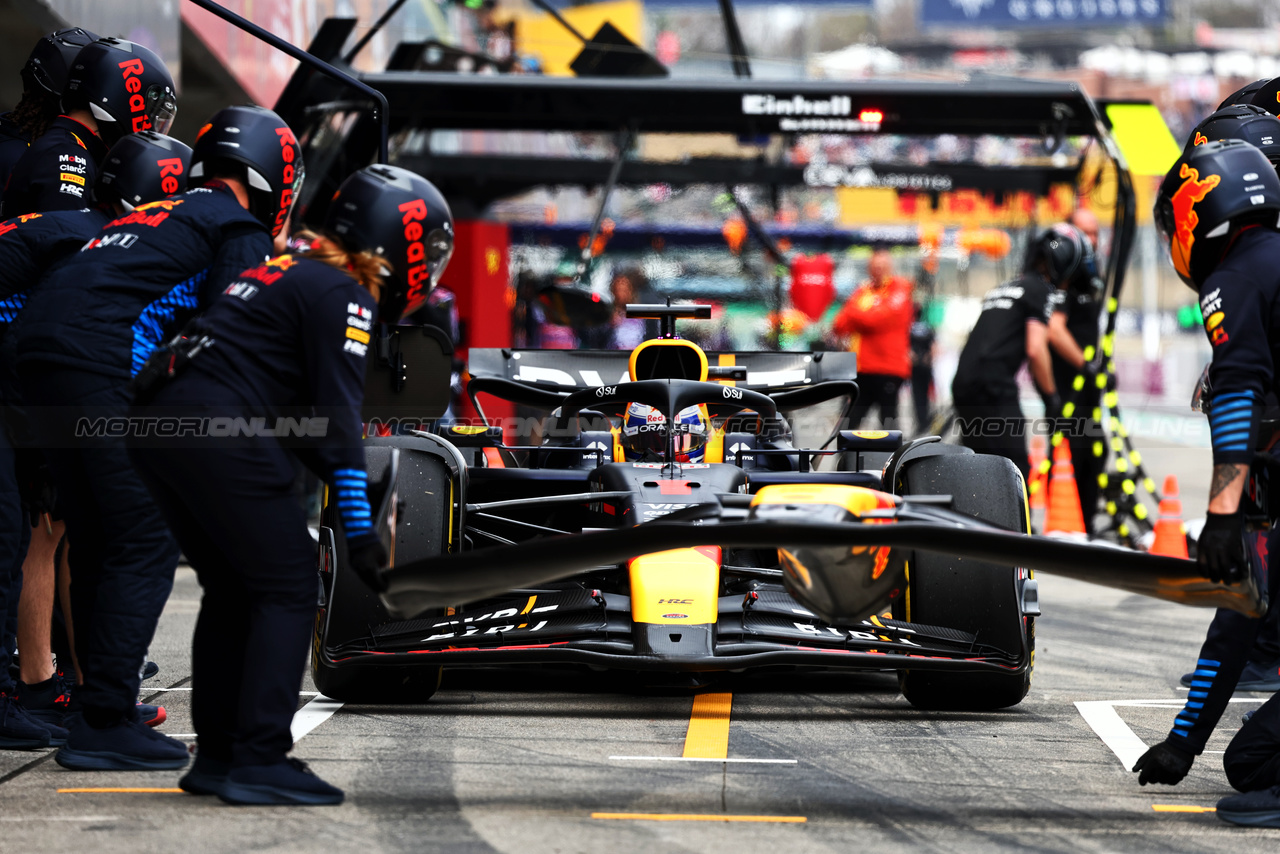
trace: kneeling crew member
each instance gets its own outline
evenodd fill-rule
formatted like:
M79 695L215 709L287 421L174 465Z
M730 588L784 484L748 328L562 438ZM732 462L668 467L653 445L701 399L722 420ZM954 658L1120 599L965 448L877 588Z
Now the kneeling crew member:
M1191 133L1185 151L1211 140L1228 139L1244 140L1259 149L1273 165L1280 165L1280 119L1260 107L1251 105L1222 108L1202 121ZM1250 653L1248 662L1242 672L1236 690L1271 691L1280 690L1280 607L1270 611ZM1182 675L1182 684L1189 687L1197 678L1193 672Z
M1272 355L1280 346L1280 237L1275 227L1280 210L1280 182L1265 156L1246 141L1231 140L1205 143L1185 153L1165 177L1157 196L1154 220L1168 238L1174 267L1185 283L1197 290L1212 351L1209 411L1214 466L1206 523L1199 539L1198 560L1211 580L1232 582L1242 579L1246 570L1244 519L1240 509L1242 490L1258 444L1260 415L1265 392L1278 390ZM1263 621L1228 610L1217 611L1201 651L1188 699L1167 738L1147 751L1134 766L1141 783L1177 784L1185 777L1226 709ZM1232 785L1268 785L1265 773L1236 775ZM1280 573L1270 572L1269 579L1271 602L1280 590ZM1280 533L1274 530L1268 536L1266 554L1280 548ZM1271 810L1280 815L1280 797L1271 797ZM1250 752L1237 744L1235 756ZM1266 735L1266 726L1254 729Z
M193 794L215 794L235 804L337 804L344 794L286 755L293 743L290 731L312 632L316 604L316 547L292 489L299 460L324 480L336 497L351 566L374 587L387 556L373 524L368 497L361 419L367 352L376 322L392 325L423 306L453 251L452 217L443 198L430 182L402 168L371 165L345 180L332 201L320 236L311 235L309 252L281 255L235 279L212 308L184 331L185 342L209 341L191 357L185 370L158 390L149 413L210 419L275 419L302 412L328 417L326 436L289 442L271 436L175 440L134 447L135 459L205 589L193 648L193 712L198 742L197 762L179 785ZM169 358L162 349L140 379L158 365L168 374Z
M71 549L71 595L77 657L84 676L76 700L83 713L69 719L70 738L57 757L59 764L78 770L162 769L183 767L188 759L184 745L140 726L135 708L143 659L171 587L179 552L165 522L130 462L125 440L115 432L91 427L128 416L130 379L155 347L211 302L236 275L270 256L273 236L283 232L302 172L300 149L288 126L271 111L250 106L220 110L203 130L193 150L189 178L203 184L175 197L144 205L108 224L87 246L48 275L25 307L17 341L18 369L24 395L43 439L50 444L50 459L65 514Z

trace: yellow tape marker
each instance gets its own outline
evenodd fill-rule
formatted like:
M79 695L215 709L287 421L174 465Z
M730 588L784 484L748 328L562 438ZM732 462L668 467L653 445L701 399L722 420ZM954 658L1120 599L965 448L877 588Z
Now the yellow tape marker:
M732 693L708 693L695 696L683 753L684 758L701 758L722 759L727 757L729 727L732 698Z
M183 793L182 788L132 788L103 787L99 788L63 788L57 789L57 793L150 793Z
M726 815L722 814L651 814L611 813L596 812L591 814L591 819L666 821L701 821L726 822L807 823L807 817L801 816Z
M1154 811L1159 812L1184 813L1209 813L1216 812L1216 808L1190 805L1153 804L1152 807Z

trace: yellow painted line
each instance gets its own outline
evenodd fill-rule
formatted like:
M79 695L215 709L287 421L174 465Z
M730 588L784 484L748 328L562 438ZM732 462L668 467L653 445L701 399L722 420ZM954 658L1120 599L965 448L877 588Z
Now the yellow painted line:
M694 700L683 753L684 758L726 759L727 755L732 693L707 693L697 695Z
M56 791L59 793L183 793L182 788L124 788L102 787L100 788L61 788Z
M726 815L722 814L660 814L606 813L599 812L590 814L592 819L623 820L669 821L749 822L782 823L807 823L807 817L801 816Z
M1191 805L1154 804L1152 807L1154 811L1159 812L1182 813L1209 813L1216 812L1216 808Z

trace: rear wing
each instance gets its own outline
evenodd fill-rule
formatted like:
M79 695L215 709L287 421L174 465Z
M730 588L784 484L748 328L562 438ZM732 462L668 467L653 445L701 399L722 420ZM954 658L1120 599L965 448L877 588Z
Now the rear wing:
M609 385L629 381L628 366L629 351L553 350L491 348L473 348L468 353L469 372L472 377L493 377L544 387L567 390ZM830 380L850 380L856 378L856 354L847 352L708 352L708 360L712 366L746 368L747 379L738 386L764 391L807 386Z

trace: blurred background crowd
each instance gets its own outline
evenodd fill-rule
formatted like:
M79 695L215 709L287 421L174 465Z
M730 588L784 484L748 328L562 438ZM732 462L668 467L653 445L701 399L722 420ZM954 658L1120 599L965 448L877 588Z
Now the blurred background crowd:
M920 320L934 334L935 403L944 403L956 357L976 317L982 294L1017 271L1031 234L1084 208L1102 220L1099 256L1108 254L1113 193L1074 139L1047 155L1040 139L872 134L861 136L802 135L770 141L766 156L805 169L804 184L793 186L621 186L609 196L588 270L577 268L601 196L600 187L548 186L454 210L508 226L512 344L551 347L629 347L644 331L607 306L617 298L694 299L715 304L714 322L696 330L708 346L743 349L842 349L858 345L833 322L882 249L896 273L911 282ZM812 0L802 3L739 0L733 5L755 79L950 79L983 74L1077 82L1096 99L1147 98L1157 106L1176 143L1226 95L1253 79L1280 75L1280 1L1222 0ZM565 75L582 45L568 29L590 34L607 21L666 66L674 78L728 78L735 73L718 2L711 0L610 0L598 4L550 0L559 20L532 0L406 0L355 61L357 68L382 69L402 41L426 43L415 67L467 73ZM113 29L157 50L177 76L185 104L177 126L209 113L200 103L274 102L295 64L190 4L163 0L104 5L93 0L47 0L52 12L90 27L110 13ZM1138 176L1139 235L1117 321L1116 365L1121 395L1133 402L1181 407L1188 382L1208 357L1192 293L1180 284L1156 242L1149 215L1153 178ZM431 133L430 151L611 160L615 141L601 134L440 131ZM395 0L228 0L227 4L297 44L307 44L328 16L356 16L364 29ZM984 192L952 186L943 165L1071 167L1064 180L1039 191ZM751 141L728 137L691 140L641 133L628 156L654 160L736 152L754 157ZM588 289L603 305L591 322L562 323L539 295L557 285ZM825 302L793 297L797 261L827 270L833 292ZM16 3L31 29L10 28L15 50L49 27L32 4ZM749 238L739 202L775 236L784 259ZM397 139L402 151L423 140Z

